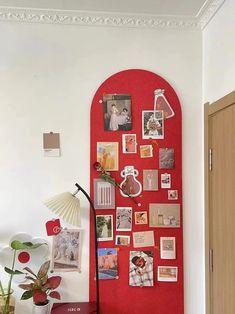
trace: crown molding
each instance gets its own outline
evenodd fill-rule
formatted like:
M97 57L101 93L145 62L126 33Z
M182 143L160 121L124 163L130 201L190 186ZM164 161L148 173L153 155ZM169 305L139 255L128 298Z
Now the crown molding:
M205 26L223 3L226 0L208 0L206 5L197 17L160 16L152 15L132 15L120 13L97 12L83 11L71 11L35 9L10 7L0 7L0 21L27 23L37 23L54 24L69 25L92 26L123 27L139 28L168 29L203 29Z

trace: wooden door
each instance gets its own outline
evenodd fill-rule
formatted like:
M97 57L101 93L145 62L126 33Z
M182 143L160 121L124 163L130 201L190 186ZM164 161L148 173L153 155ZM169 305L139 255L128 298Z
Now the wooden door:
M208 124L206 128L207 132L208 155L207 180L207 218L206 223L207 243L206 247L207 251L207 284L208 299L207 314L235 314L235 92L207 107L207 120Z

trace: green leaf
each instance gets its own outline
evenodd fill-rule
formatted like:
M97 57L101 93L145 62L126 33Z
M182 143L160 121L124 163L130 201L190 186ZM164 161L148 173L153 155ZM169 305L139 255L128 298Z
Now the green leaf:
M33 295L33 291L31 290L27 291L25 291L21 297L21 300L26 300L32 297Z
M47 243L40 243L34 244L31 242L21 242L17 240L15 240L11 242L11 248L15 250L24 250L35 249L45 244L47 245Z
M40 268L37 275L37 278L41 278L40 279L45 277L47 275L50 265L50 261L46 261Z
M13 275L17 275L24 274L24 273L18 270L14 270L10 269L7 267L5 267L4 270L9 274Z

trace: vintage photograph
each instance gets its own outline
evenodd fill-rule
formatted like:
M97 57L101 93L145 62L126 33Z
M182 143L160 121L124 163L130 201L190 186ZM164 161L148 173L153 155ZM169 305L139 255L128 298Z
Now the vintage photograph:
M148 223L147 212L148 211L139 211L134 213L135 220L135 224L141 225L142 224L146 224Z
M136 153L137 151L137 145L136 138L136 134L122 134L122 152L125 154L132 153Z
M133 232L133 247L136 248L151 247L155 246L154 233L152 230L151 231Z
M100 280L109 279L117 279L118 277L118 272L117 253L117 249L115 248L98 248L98 276Z
M99 162L102 168L103 168L108 171L117 171L119 170L118 161L119 161L118 154L118 142L97 142L97 162Z
M146 158L153 157L153 146L151 145L140 145L140 157L142 158Z
M132 229L132 207L117 207L116 210L116 231L131 231Z
M150 110L146 111L142 111L142 138L145 139L163 139L164 137L164 118L163 111L159 110L153 111L148 111Z
M131 103L131 95L127 94L106 94L103 96L104 112L104 130L109 131L128 131L132 129Z
M129 246L130 244L130 236L122 235L116 235L116 239L115 244L118 245L125 246Z
M171 188L171 174L167 173L163 173L165 174L161 174L161 188L165 189L163 188L167 189Z
M158 281L176 282L177 282L178 272L178 267L168 266L158 266Z
M114 185L108 182L103 180L104 179L100 179L96 178L98 179L94 179L94 205L95 209L114 209L115 207L115 189Z
M174 167L174 149L172 148L159 148L159 168L162 169L173 169Z
M180 227L180 204L167 204L151 203L153 204L149 204L149 226L151 227L172 228L176 228Z
M147 286L152 286L154 285L153 278L153 251L130 251L129 268L129 285L132 286L140 286L138 287Z
M97 233L97 237L98 241L112 241L113 239L113 215L96 215L96 221Z
M144 169L143 172L143 190L148 191L157 191L158 189L158 170L148 169Z
M61 232L53 237L52 252L52 269L55 271L81 271L80 267L81 263L81 231L76 229L62 229Z
M163 259L176 259L176 252L175 237L160 237L160 258Z
M168 190L168 200L178 200L178 190Z

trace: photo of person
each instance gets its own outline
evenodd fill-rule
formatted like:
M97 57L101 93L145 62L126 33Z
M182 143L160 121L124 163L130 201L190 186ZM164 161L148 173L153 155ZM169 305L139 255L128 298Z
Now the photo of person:
M81 256L80 252L81 248L81 231L73 229L69 229L65 230L61 230L61 232L53 237L52 254L52 268L56 271L80 271L80 262Z
M122 152L125 154L132 153L136 153L137 151L136 134L123 134L122 137Z
M148 169L144 169L143 172L143 189L146 191L157 191L158 189L158 170Z
M117 279L118 274L117 253L117 249L115 248L107 248L109 249L103 248L98 248L98 275L99 279L103 280L106 279Z
M153 286L153 252L151 251L130 251L129 270L129 285L132 286Z
M97 142L97 163L98 161L103 169L110 171L118 171L118 142Z
M132 207L117 207L116 210L116 230L119 231L131 231L132 229Z
M113 239L113 215L96 215L96 221L97 233L97 237L98 241L112 241Z
M151 139L149 138L156 139L163 139L164 137L164 118L163 111L159 110L153 111L146 110L148 111L142 111L142 138L145 139Z
M132 129L131 114L131 96L128 94L105 94L103 98L104 110L104 130L109 131L127 131Z

